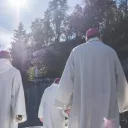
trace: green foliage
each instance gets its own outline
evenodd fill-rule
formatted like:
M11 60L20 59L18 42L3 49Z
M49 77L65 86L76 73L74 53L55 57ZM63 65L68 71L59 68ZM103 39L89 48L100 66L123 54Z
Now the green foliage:
M96 27L100 29L103 41L107 44L114 48L117 52L121 60L128 57L128 28L128 0L83 0L83 5L76 5L73 10L71 14L67 14L68 9L67 0L51 0L47 9L44 15L44 18L33 21L31 25L31 31L29 34L29 39L23 26L21 22L18 29L14 31L14 39L13 43L12 48L13 57L20 61L21 56L20 56L15 52L16 50L21 53L21 46L18 45L23 43L26 48L25 42L30 41L30 45L27 49L30 55L28 60L31 60L43 70L42 76L61 76L64 67L67 59L72 49L76 46L84 42L85 33L89 28ZM34 53L34 56L31 55Z
M64 21L66 17L67 13L68 6L67 4L67 0L53 0L49 2L49 10L51 14L51 19L52 29L54 30L55 38L55 42L58 42L56 43L60 42L60 38L63 33L61 32L63 32L65 28L64 25Z

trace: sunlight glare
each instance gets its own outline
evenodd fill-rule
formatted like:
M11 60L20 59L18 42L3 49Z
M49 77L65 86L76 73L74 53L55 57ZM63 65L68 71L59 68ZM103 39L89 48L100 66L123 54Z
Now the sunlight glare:
M9 0L9 5L14 8L17 9L25 8L27 5L27 0Z

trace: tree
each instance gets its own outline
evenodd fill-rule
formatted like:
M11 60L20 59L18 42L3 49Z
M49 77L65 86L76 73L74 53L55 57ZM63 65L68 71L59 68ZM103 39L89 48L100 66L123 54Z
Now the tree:
M24 30L24 27L22 23L23 22L19 23L18 29L16 30L14 30L14 32L13 43L21 42L22 40L24 43L27 38L25 37L27 37L26 30Z
M73 36L75 34L76 37L81 36L82 36L82 34L84 27L83 11L82 7L80 5L76 5L73 12L69 17L69 25L68 23L69 27L69 28Z
M119 0L121 1L115 0L84 0L85 5L84 3L81 7L81 5L76 5L74 8L73 12L69 15L67 15L68 6L67 4L67 0L53 0L49 2L49 6L44 15L44 19L37 19L33 22L32 22L30 35L31 39L32 52L36 53L37 52L41 50L45 49L45 47L49 47L49 50L44 50L48 52L44 53L43 53L42 57L36 55L36 59L41 62L38 64L47 66L46 65L52 69L53 63L50 62L54 58L58 59L57 54L61 55L61 52L58 52L56 55L53 51L58 49L51 50L51 45L55 42L59 42L63 39L65 42L70 42L70 40L74 39L74 43L77 39L82 40L85 36L85 34L88 29L92 27L96 27L100 29L102 36L103 41L112 47L119 53L119 57L123 58L127 57L126 53L127 49L125 48L124 50L124 46L127 46L128 39L127 38L128 34L127 33L128 29L127 20L128 22L127 9L127 0ZM70 44L65 44L68 45Z
M28 37L26 33L26 29L25 31L23 24L21 23L20 22L17 30L14 30L14 35L12 43L11 53L13 58L13 62L14 66L18 68L20 71L24 71L26 66L25 67L25 63L27 58L27 43Z
M124 14L124 15L128 15L128 0L120 0L119 7L122 11Z
M43 31L45 42L45 44L49 44L53 43L55 39L55 35L53 30L52 27L51 20L50 22L51 15L49 10L48 9L45 13L44 20L44 24L43 28L44 32Z
M32 21L31 28L31 35L30 33L31 37L31 41L33 46L35 46L36 49L37 47L37 49L42 47L42 45L46 43L44 41L43 28L44 20L42 19L36 19L33 23Z
M55 34L55 42L60 42L60 40L62 33L65 28L64 25L64 21L66 17L66 13L68 8L67 1L68 0L53 0L49 2L49 9L51 14L51 18L52 28Z
M33 23L32 21L31 30L31 35L30 33L31 37L31 41L33 46L35 46L36 51L37 50L41 48L43 47L41 46L47 45L53 42L54 40L54 36L55 38L54 32L51 26L50 15L49 10L48 10L45 12L44 19L36 19Z

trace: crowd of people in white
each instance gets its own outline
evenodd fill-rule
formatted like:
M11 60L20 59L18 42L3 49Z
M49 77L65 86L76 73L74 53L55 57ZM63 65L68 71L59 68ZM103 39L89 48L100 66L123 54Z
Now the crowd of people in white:
M61 79L56 79L52 85L46 89L42 97L41 102L39 108L38 117L43 124L43 128L65 128L65 117L69 119L68 127L71 128L119 128L119 114L128 110L128 86L126 78L123 70L117 55L115 51L111 48L103 43L100 38L100 33L97 28L92 28L87 31L86 36L86 43L83 44L73 49L68 59L64 70ZM0 108L0 128L17 128L19 123L26 121L27 117L25 103L24 92L20 73L17 69L13 67L11 63L12 59L10 53L0 45Z

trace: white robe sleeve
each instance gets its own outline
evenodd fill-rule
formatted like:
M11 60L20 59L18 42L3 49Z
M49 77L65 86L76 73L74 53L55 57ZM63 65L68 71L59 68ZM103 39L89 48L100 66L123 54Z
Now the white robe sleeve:
M73 89L74 87L74 81L73 83L74 79L74 69L75 71L74 67L74 63L73 52L72 52L69 57L67 62L63 73L60 81L56 96L55 101L55 106L65 109L69 108L71 104L72 100Z
M13 118L17 121L16 119L17 115L22 115L23 119L20 121L17 122L20 123L27 121L25 120L27 120L26 109L25 100L23 86L20 72L18 71L17 71L13 82L12 95L12 101L11 105L12 105Z
M119 107L119 112L121 113L127 111L128 111L128 85L124 72L120 62L116 54L116 76L117 90L118 103Z
M38 112L38 118L43 118L44 109L45 105L45 90L41 100Z

